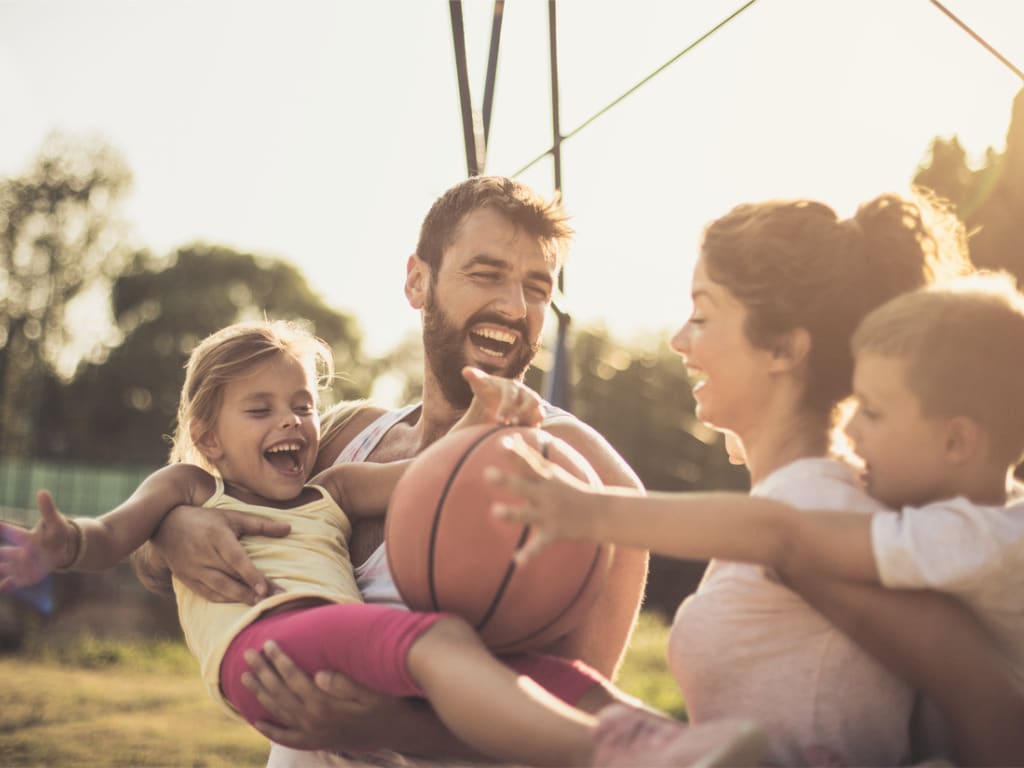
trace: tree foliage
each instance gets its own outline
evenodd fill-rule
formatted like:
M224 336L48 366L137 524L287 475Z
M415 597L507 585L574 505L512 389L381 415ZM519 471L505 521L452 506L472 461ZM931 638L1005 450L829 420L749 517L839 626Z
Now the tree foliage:
M913 182L930 189L953 203L968 229L971 258L978 267L1009 270L1024 285L1024 250L1020 245L1024 240L1024 89L1014 99L1005 152L1000 153L988 148L984 162L977 170L969 167L966 154L956 137L949 139L936 138L932 143L929 160L916 174Z
M36 424L43 404L46 381L67 338L66 316L69 303L98 282L117 274L129 254L117 215L118 204L130 185L131 174L119 153L103 140L74 140L56 133L45 142L32 168L24 176L0 180L0 456L27 456L35 453L37 436Z
M240 320L266 318L303 320L332 347L338 373L326 400L366 397L374 374L362 356L362 336L354 320L326 306L295 267L281 261L256 257L222 247L198 244L180 249L162 266L139 254L131 268L114 282L111 297L113 314L125 340L102 360L85 364L60 399L61 407L50 412L44 455L85 458L96 461L131 461L158 464L166 460L168 445L163 436L171 433L188 353L201 338L224 326Z

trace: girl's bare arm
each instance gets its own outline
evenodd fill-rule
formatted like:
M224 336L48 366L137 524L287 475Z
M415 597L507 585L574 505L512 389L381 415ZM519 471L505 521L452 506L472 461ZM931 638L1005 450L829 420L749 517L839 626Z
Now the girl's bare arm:
M321 485L334 498L345 513L354 517L380 516L385 514L393 489L411 462L412 459L386 463L360 462L337 465L329 468L312 479L311 483Z
M165 466L147 477L129 498L113 510L97 518L81 518L76 521L82 531L84 550L75 568L79 570L100 570L111 567L147 541L170 510L181 504L202 504L213 491L213 482L210 475L198 467L182 464Z

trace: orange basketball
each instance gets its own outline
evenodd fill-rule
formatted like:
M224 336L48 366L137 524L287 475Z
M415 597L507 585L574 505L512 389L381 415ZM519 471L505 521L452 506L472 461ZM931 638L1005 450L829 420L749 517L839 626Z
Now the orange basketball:
M487 466L509 466L499 440L517 432L533 447L580 479L600 486L596 472L573 447L538 428L485 425L452 432L428 448L410 465L393 492L386 519L386 552L396 586L408 606L414 610L455 613L466 619L493 650L507 652L542 647L570 631L594 602L605 581L611 546L578 541L556 541L521 567L516 565L511 556L530 536L530 527L497 519L490 513L492 502L511 498L485 481L482 473Z

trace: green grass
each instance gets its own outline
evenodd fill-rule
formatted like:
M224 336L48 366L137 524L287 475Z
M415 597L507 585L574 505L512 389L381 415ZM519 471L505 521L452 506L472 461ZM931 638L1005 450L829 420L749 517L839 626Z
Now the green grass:
M668 624L658 614L646 612L641 615L617 681L618 687L640 699L648 705L680 719L686 719L685 705L680 692L668 670L667 664Z
M116 642L83 635L71 640L48 641L42 634L31 637L25 646L32 650L0 658L0 766L49 766L101 768L105 766L191 766L195 768L220 768L265 765L268 747L262 736L224 712L207 695L200 681L197 666L182 643L169 641ZM665 666L667 627L657 616L644 614L637 629L619 681L622 688L651 705L680 717L683 713L682 702Z

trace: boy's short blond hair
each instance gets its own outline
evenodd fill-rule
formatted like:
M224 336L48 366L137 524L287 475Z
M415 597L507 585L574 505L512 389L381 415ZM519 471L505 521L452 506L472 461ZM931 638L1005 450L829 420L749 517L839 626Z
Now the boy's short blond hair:
M865 317L852 338L852 354L873 353L905 360L908 389L919 399L923 415L930 417L968 416L989 432L997 459L1016 466L1024 452L1024 296L1017 290L1015 279L1006 273L980 272L894 298Z

